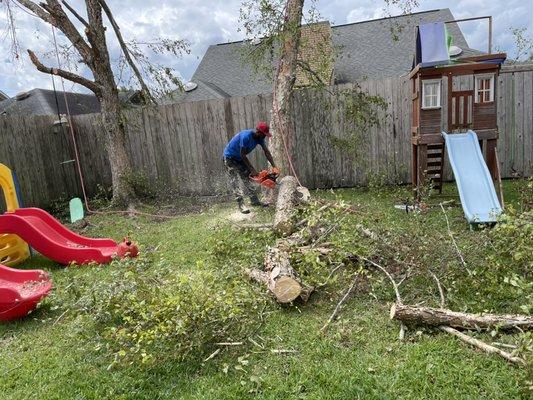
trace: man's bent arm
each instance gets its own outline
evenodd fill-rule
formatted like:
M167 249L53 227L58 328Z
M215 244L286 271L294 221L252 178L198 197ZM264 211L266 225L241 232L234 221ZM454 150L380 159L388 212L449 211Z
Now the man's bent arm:
M247 167L250 172L251 175L253 176L257 175L257 173L255 169L252 165L248 159L244 149L241 149L241 157L243 161Z
M263 150L266 157L269 162L272 166L272 167L276 167L275 163L274 162L273 158L267 146L266 145L262 145Z

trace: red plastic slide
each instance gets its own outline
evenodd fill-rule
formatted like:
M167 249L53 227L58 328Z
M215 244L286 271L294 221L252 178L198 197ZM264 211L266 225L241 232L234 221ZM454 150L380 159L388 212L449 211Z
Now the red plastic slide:
M114 258L127 256L135 257L138 251L135 245L126 240L119 244L110 239L92 239L81 236L69 230L44 210L37 208L22 208L0 215L0 233L8 233L17 235L44 256L64 265L74 262L78 264L86 264L92 262L103 264L108 263Z
M47 295L52 287L52 283L49 278L47 273L41 270L19 270L10 268L0 264L0 321L6 321L23 317L35 308L41 299Z

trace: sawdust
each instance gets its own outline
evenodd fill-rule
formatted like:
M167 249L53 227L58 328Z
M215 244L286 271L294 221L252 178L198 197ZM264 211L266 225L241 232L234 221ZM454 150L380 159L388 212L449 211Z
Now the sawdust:
M244 214L242 213L238 210L227 210L229 211L223 213L220 218L227 220L231 222L249 222L254 220L256 216L256 213L252 211L248 214Z

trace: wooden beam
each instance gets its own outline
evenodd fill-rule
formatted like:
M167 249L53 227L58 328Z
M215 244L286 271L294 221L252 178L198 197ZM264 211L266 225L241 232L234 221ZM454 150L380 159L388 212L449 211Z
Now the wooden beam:
M444 141L441 134L424 134L412 137L411 141L413 145L441 144L445 142ZM488 130L477 130L475 131L477 135L479 140L494 140L498 138L498 131L490 129Z
M502 52L503 53L485 54L460 58L457 60L462 62L464 61L468 61L479 62L496 59L501 58L505 59L507 58L507 54Z
M444 66L434 67L423 69L419 71L420 76L425 77L433 75L443 75L447 74L458 75L464 75L473 74L477 71L482 71L487 72L487 70L491 70L498 71L498 67L494 64L490 63L463 63L457 64Z

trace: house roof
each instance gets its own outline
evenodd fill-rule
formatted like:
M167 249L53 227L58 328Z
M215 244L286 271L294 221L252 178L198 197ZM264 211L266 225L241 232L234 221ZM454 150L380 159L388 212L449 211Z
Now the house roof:
M9 98L9 96L2 91L0 89L0 101L4 100Z
M335 83L349 83L367 79L376 79L407 74L411 70L414 52L414 27L423 23L448 21L455 19L449 9L440 9L393 17L335 26L332 27L332 38L333 46L338 49L340 54L335 61L334 69ZM250 65L243 64L242 50L254 46L246 41L210 45L191 80L199 85L196 90L177 94L170 100L176 102L193 101L272 92L272 84L263 77L255 74ZM453 44L464 50L461 56L480 54L477 50L470 49L458 25L455 23L446 25L453 40ZM393 39L393 32L397 37Z
M54 90L40 89L32 89L32 90L8 99L0 101L0 115L48 115L67 114L63 92L57 92L57 98ZM100 112L100 105L97 99L94 95L69 92L66 93L69 109L71 115L94 113Z

